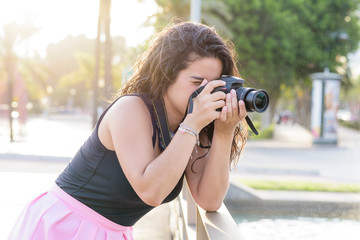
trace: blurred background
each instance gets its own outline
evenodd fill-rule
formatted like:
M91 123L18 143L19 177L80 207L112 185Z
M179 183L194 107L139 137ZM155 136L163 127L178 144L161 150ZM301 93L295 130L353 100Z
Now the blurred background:
M127 3L104 1L101 9L98 1L24 1L1 1L0 90L0 111L2 135L8 134L11 141L20 137L26 130L26 121L30 114L73 113L85 113L91 115L94 123L99 111L106 106L105 100L111 97L131 73L131 68L137 56L145 49L151 36L167 24L175 16L190 20L190 1L131 1ZM286 1L277 1L203 0L201 21L216 28L220 34L234 42L239 57L238 66L241 74L249 86L266 89L270 95L270 109L262 117L260 128L264 129L269 127L274 118L290 119L310 129L311 80L309 74L326 70L341 74L341 102L338 113L341 123L349 125L359 121L360 54L357 50L359 45L359 12L357 0L344 1L340 0L311 2L298 0Z
M40 186L45 182L37 177L40 172L53 179L90 133L99 115L117 91L132 73L131 68L137 58L147 47L152 36L168 24L174 16L190 21L191 0L140 0L134 1L101 0L97 1L43 0L14 0L10 1L0 0L0 176L4 183L0 186L8 192L16 191L16 186L24 188L23 177L14 173L37 173L30 176L29 184ZM261 133L258 137L250 133L248 153L251 160L252 146L275 146L281 151L279 145L269 144L282 138L282 144L293 142L292 146L313 149L314 130L312 126L313 88L313 73L335 73L340 82L338 100L336 104L336 126L341 133L332 148L343 149L351 145L352 164L349 169L360 169L354 153L360 127L360 52L359 48L360 34L360 0L204 0L198 1L201 11L199 21L214 27L223 37L234 42L238 57L238 68L248 87L268 90L271 102L266 113L250 115ZM10 212L18 212L25 202L18 202L11 205L12 198L3 198L2 210L8 211L11 220L16 218ZM239 173L250 176L248 164ZM354 226L359 227L359 221L352 221L345 228ZM47 160L56 164L48 168L44 164ZM360 184L359 178L353 177L350 182ZM337 176L336 181L346 179L346 172L342 177ZM1 221L8 222L6 217Z

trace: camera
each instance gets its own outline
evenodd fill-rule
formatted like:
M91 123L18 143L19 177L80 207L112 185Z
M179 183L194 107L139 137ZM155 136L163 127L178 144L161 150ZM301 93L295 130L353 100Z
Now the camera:
M256 112L261 113L265 111L268 107L269 103L269 97L266 91L261 89L257 90L253 88L247 88L242 85L246 82L242 79L234 76L228 75L223 75L220 79L226 82L225 86L217 87L212 91L212 93L216 92L221 91L225 93L229 93L233 88L236 92L237 98L238 101L242 100L244 101L247 112ZM191 113L193 110L193 98L194 98L201 93L205 86L202 86L192 93L189 99L189 103L187 113ZM258 136L258 132L252 122L248 115L245 119L248 125L253 132ZM216 110L221 111L221 108Z
M231 89L235 89L237 96L237 100L244 100L246 109L248 112L257 112L261 113L265 111L269 104L269 97L266 91L261 89L257 90L253 88L247 88L242 85L246 82L242 79L234 76L227 75L223 75L220 79L226 82L226 85L223 87L218 87L213 90L213 92L222 91L225 93L229 93Z
M269 103L269 97L266 91L261 89L257 90L253 88L247 88L242 85L246 82L242 79L234 76L228 75L223 75L220 79L226 82L225 86L215 88L212 93L219 91L221 91L225 93L229 93L232 88L236 91L237 101L242 100L244 101L247 112L256 112L261 113L265 111L268 107ZM203 90L204 86L197 90L197 95Z

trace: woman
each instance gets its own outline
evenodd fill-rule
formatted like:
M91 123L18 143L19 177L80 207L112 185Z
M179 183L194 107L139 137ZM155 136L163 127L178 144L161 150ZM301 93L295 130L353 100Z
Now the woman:
M228 188L230 165L236 161L245 143L246 137L246 129L244 119L247 114L243 101L237 101L236 94L233 90L228 95L220 91L212 93L214 88L224 86L225 82L219 79L223 74L238 75L235 64L232 45L223 41L212 28L199 24L184 22L168 26L155 38L147 52L136 62L134 75L120 91L121 97L114 101L100 118L92 134L58 178L53 188L30 203L19 219L9 239L43 239L132 239L132 225L154 207L174 199L181 191L184 174L194 199L201 208L208 211L216 211L221 205ZM156 101L163 105L167 125L172 136L171 143L162 141L163 132L160 128L161 122L157 118L153 106ZM187 114L189 96L201 86L205 86L199 95L193 99L193 111Z

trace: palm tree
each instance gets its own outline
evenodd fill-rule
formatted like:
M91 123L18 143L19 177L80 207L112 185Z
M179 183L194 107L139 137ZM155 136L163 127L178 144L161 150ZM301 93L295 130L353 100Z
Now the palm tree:
M8 115L10 132L10 142L14 142L13 125L13 119L12 114L13 110L13 97L14 79L14 75L17 70L17 64L19 59L16 55L15 48L37 31L33 26L31 22L28 22L24 24L19 24L15 22L4 24L2 33L0 36L0 52L3 57L3 62L7 73L8 83L8 107L9 111Z
M112 64L111 66L112 58L111 40L110 31L110 20L111 0L99 0L99 13L98 20L97 33L95 53L95 68L93 81L92 85L93 95L93 125L95 125L98 117L97 110L99 103L98 95L99 87L99 76L101 53L101 34L103 33L105 34L104 53L104 85L111 89L113 85L113 80L111 70Z

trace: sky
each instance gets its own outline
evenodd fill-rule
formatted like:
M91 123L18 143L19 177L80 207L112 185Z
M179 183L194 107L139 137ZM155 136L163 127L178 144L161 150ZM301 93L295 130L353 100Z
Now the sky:
M14 22L22 23L29 16L35 17L35 26L41 28L28 42L26 49L28 49L27 54L37 52L40 56L45 54L45 50L49 43L57 43L69 35L77 36L83 34L89 38L95 38L97 30L97 21L99 4L99 0L0 0L0 28L2 32L2 27L5 23ZM141 4L136 0L112 0L111 25L111 36L122 36L126 38L126 44L129 46L135 46L145 40L154 30L150 27L141 27L142 23L157 10L157 6L153 0L143 0Z

